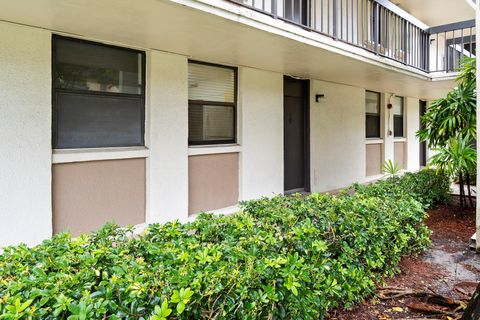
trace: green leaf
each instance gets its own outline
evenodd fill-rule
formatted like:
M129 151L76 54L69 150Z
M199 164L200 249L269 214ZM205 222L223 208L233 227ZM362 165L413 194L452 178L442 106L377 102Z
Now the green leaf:
M162 303L160 313L161 316L166 318L167 317L171 314L172 310L172 309L169 308L168 303L165 299Z
M181 299L180 294L178 290L174 290L170 300L174 303L177 303L181 301Z
M296 296L298 295L298 291L296 287L294 286L292 286L291 289L292 293Z
M181 301L177 304L176 309L178 313L178 314L182 314L185 309L185 303L182 301Z

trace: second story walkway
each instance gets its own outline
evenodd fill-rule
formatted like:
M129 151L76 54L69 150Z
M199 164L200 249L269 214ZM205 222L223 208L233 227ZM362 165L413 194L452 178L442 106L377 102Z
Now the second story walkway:
M475 20L471 19L430 27L398 6L387 0L230 0L238 4L306 29L367 50L381 56L386 57L426 72L456 71L463 57L474 57L476 53L475 26ZM416 5L420 9L442 13L445 9L462 10L458 4L468 7L466 0L449 0L456 5L452 8L442 8L443 2L420 1L425 3L430 2L431 7L427 8L418 1ZM471 16L475 15L471 9Z

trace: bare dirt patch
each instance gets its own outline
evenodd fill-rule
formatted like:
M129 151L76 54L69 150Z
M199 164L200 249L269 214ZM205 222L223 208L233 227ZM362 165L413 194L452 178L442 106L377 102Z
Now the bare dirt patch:
M454 319L458 313L452 313L456 307L469 299L480 280L480 257L468 248L470 238L475 231L475 209L467 209L462 212L454 198L451 204L441 205L429 210L429 217L426 222L432 232L432 246L425 252L418 256L405 256L400 263L400 274L385 281L384 289L378 288L376 296L365 301L351 310L334 310L328 320L370 320L377 319L381 320L396 319ZM397 298L385 299L385 292L395 295L392 291L420 293L401 295ZM447 300L438 301L433 297L439 295Z

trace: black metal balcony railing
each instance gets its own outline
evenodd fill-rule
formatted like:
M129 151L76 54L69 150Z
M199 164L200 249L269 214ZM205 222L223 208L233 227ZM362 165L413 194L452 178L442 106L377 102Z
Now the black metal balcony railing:
M394 6L388 4L387 0L229 0L231 1L307 29L362 48L412 67L425 71L451 71L457 68L463 56L474 56L476 47L475 36L475 20L431 28L391 10Z
M476 57L476 37L475 20L466 21L435 27L429 29L430 53L430 65L429 71L450 71L457 70L461 62L464 57Z

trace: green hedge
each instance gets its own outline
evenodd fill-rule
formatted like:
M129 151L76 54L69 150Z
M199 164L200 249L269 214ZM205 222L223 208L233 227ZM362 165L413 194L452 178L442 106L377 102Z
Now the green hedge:
M445 179L426 171L366 186L355 185L356 193L346 191L338 196L315 194L305 197L277 197L246 202L242 204L244 212L233 216L203 215L194 222L185 224L173 223L151 225L141 237L129 238L129 230L107 225L94 234L71 239L68 234L60 234L31 249L25 246L7 247L0 257L0 319L304 319L320 319L332 308L350 306L373 292L377 283L385 276L394 275L401 255L422 251L428 245L430 232L424 224L426 206L446 199Z
M374 183L370 185L364 186L357 184L353 185L357 192L373 196L382 195L394 195L398 192L408 194L428 208L435 204L444 203L450 199L450 180L445 174L429 169L425 169L415 173L408 172L404 174L399 178L392 178Z

